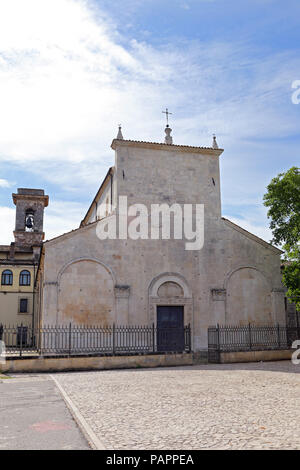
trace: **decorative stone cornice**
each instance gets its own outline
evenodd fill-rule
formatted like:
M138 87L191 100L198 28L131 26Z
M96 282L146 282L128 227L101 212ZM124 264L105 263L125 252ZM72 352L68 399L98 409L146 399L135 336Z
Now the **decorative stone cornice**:
M17 200L25 200L32 201L37 203L41 203L45 206L43 207L47 207L49 202L49 196L47 195L24 194L19 194L13 193L12 196L14 204L18 203L17 202Z

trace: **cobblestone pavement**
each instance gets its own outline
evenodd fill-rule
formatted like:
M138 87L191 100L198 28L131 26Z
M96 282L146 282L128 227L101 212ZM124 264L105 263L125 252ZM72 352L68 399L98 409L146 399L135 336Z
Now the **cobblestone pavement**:
M294 366L288 360L282 362L234 365L207 365L190 367L89 372L55 374L56 378L80 411L95 433L108 449L150 449L155 450L170 449L174 450L203 449L300 449L300 409L299 405L300 389L300 366Z

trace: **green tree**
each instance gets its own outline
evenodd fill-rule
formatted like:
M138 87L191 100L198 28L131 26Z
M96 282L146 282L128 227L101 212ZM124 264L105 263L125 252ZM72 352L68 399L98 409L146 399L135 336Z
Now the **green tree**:
M296 301L298 307L300 310L300 172L298 167L293 167L285 173L282 173L275 177L267 187L267 192L264 196L264 204L268 208L268 217L271 219L270 226L273 236L272 242L277 245L281 245L285 253L285 259L287 262L283 274L283 282L288 290L287 295Z

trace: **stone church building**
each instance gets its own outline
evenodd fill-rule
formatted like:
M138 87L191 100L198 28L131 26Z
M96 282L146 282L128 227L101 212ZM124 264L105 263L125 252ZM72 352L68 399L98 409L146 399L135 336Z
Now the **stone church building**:
M117 137L111 146L115 153L115 162L106 175L79 228L44 243L38 276L40 289L39 317L42 325L63 325L71 322L78 325L149 325L164 322L169 325L191 324L193 351L207 349L207 328L218 323L230 325L285 323L284 289L281 283L280 260L281 251L275 247L221 216L219 159L224 151L218 147L215 137L211 147L196 147L172 144L171 130L167 125L165 143L159 143L124 140L120 129ZM204 243L201 249L187 250L185 238L156 239L122 236L99 239L99 223L105 223L120 215L119 196L126 197L128 206L143 205L150 212L153 204L204 205ZM128 212L128 220L133 222L134 216Z

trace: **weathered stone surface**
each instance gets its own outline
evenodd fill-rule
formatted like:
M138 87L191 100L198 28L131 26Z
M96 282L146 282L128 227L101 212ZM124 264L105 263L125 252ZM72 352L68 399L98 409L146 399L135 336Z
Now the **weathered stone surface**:
M44 190L35 189L19 188L17 193L13 195L13 200L16 206L16 221L14 235L16 244L22 246L26 246L41 245L44 238L43 225L44 209L48 204L48 196L44 195ZM25 224L26 215L28 211L32 211L34 218L34 230L31 232L26 231Z
M194 359L192 354L181 353L183 354L168 354L117 356L100 356L92 357L88 356L84 357L77 356L69 357L55 357L21 358L9 358L4 363L0 363L0 372L19 373L66 371L95 370L140 368L166 367L184 365L193 365Z
M85 323L149 324L156 321L156 309L158 305L182 305L184 309L184 321L191 324L193 350L207 349L207 327L217 323L223 324L264 323L285 323L284 294L281 290L280 251L225 219L221 217L219 157L223 150L116 140L112 143L116 153L113 184L110 175L104 190L110 193L109 205L114 209L119 196L128 196L128 205L143 203L149 210L152 203L204 204L204 247L198 251L186 251L185 246L186 240L142 240L99 240L96 233L97 222L87 224L90 219L86 218L82 228L45 243L43 311L43 321L47 324L53 324L66 318ZM118 286L129 286L126 295ZM95 210L91 207L88 214L94 214Z
M101 325L106 326L114 320L114 281L109 271L101 264L95 261L82 259L67 266L60 274L59 281L58 304L58 313L57 320L59 324L70 323L80 325L88 324L93 325Z

